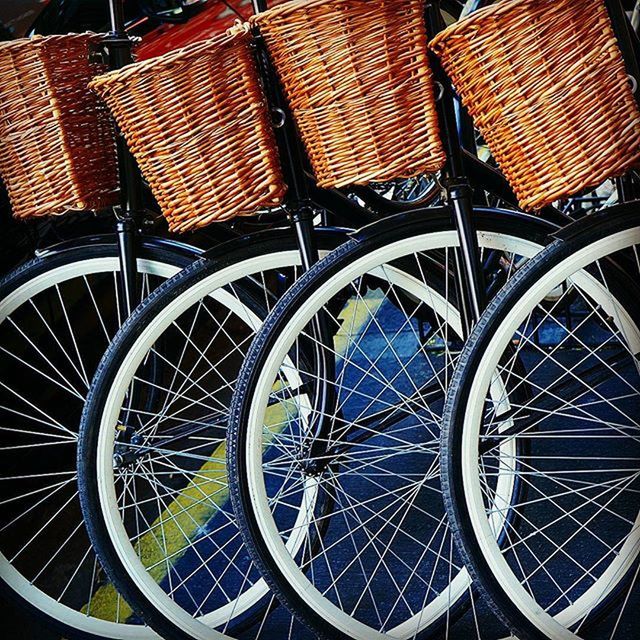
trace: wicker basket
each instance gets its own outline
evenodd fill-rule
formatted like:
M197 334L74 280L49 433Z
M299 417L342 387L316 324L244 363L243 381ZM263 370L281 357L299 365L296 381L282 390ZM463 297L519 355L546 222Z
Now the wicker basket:
M253 17L252 22L258 26L282 81L288 101L307 151L319 186L332 187L411 177L421 173L436 171L442 167L445 157L440 138L423 16L424 0L294 0Z
M19 218L60 214L70 210L96 209L117 203L117 167L114 132L108 112L87 88L90 78L105 71L104 66L90 58L90 48L101 41L101 36L94 34L80 34L16 40L0 44L0 172L8 190L14 215Z
M534 210L623 173L640 159L640 116L604 3L600 0L505 0L476 13L439 34L431 44L516 194L523 209Z
M233 31L159 57L137 63L97 78L90 85L107 103L173 231L186 231L217 221L254 213L259 208L279 205L285 191L269 114L264 100L246 28Z

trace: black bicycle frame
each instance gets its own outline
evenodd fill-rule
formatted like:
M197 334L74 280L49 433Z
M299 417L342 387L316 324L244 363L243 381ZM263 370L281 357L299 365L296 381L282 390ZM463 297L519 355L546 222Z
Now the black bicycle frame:
M473 156L475 149L475 136L472 122L460 107L450 82L436 57L432 56L431 62L439 95L437 106L440 128L447 158L442 174L446 203L452 214L459 239L460 248L456 255L456 277L461 316L463 320L463 338L467 336L485 308L487 295L483 269L474 221L474 191L470 177L484 165ZM313 239L313 202L321 202L323 190L309 187L304 152L273 68L270 64L264 43L256 32L262 73L271 107L282 117L279 139L281 154L291 189L286 205L290 209L292 222L296 229L303 265L306 269L318 258ZM308 442L303 445L301 453L306 471L312 474L321 472L327 458L325 443L329 441L332 425L330 420L320 419L310 430ZM620 0L606 0L616 32L633 78L638 79L636 51ZM326 349L316 350L317 366L321 368L321 379L328 381L315 391L314 406L321 406L316 415L332 415L322 409L335 406L335 393L331 382L334 365L333 358L327 356ZM428 35L431 39L445 27L441 12L441 0L428 0L425 6L425 19ZM326 320L319 314L314 321L314 329L322 344L331 345ZM619 198L623 200L633 195L631 179L624 177L618 180ZM259 12L267 8L266 0L253 0L254 11ZM325 191L324 199L330 209L336 192ZM485 177L493 178L498 185L500 181L485 170ZM405 210L416 208L416 204L401 207ZM383 209L390 206L378 201ZM508 196L513 194L507 186ZM361 192L366 197L366 189Z

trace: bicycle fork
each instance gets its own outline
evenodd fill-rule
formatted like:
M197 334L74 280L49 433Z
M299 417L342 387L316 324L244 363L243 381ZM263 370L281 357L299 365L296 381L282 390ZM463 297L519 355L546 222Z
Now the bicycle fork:
M119 173L120 203L116 226L116 238L120 268L118 276L118 305L120 326L129 317L140 301L137 280L138 227L143 209L142 179L138 166L123 137L116 127L116 147ZM132 42L127 35L125 27L123 0L109 0L111 23L111 31L103 41L110 70L119 69L133 62L132 51ZM133 386L127 398L127 409L136 406L138 401L137 389ZM119 442L129 443L133 435L126 429L118 438ZM125 424L129 423L128 410L123 419ZM114 462L123 457L118 455L114 458Z
M118 296L121 325L132 312L140 300L137 289L137 248L138 234L137 230L142 210L142 180L137 164L120 132L117 132L117 147L121 200L116 229L116 237L120 267L118 281L119 287ZM107 54L108 65L111 70L120 69L132 62L132 43L126 33L122 0L110 0L111 31L105 39L104 44Z
M457 126L455 97L450 83L437 58L432 55L431 60L435 84L440 90L437 102L438 115L442 139L444 143L447 158L443 171L443 181L445 188L446 200L451 210L459 240L459 249L455 257L455 278L463 330L463 338L467 339L473 326L479 319L486 305L486 288L477 235L473 218L473 191L465 174L463 160L463 150ZM430 40L445 27L440 8L440 0L434 0L427 3L425 10L425 20Z
M268 103L277 121L275 128L286 181L289 187L286 206L296 238L303 272L309 270L319 259L314 222L317 213L310 196L309 184L305 169L306 158L289 109L262 37L257 29L253 31L256 50L256 57L261 74ZM335 408L337 400L333 381L335 377L335 365L332 347L333 342L326 313L320 312L313 317L310 333L314 344L310 350L314 366L319 373L320 384L314 385L312 401L316 418L311 423L299 453L300 466L311 475L322 471L317 461L324 458L325 444L332 428L331 420L327 418ZM256 12L266 10L265 0L253 0L253 7Z

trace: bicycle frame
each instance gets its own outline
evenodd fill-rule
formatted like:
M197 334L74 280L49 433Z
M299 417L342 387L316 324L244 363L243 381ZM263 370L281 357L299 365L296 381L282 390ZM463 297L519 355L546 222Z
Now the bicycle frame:
M460 268L460 296L465 327L468 332L484 308L485 289L479 251L472 217L473 211L473 191L466 176L462 145L460 139L455 96L450 84L435 58L433 62L436 81L442 89L437 107L441 130L447 153L447 161L443 171L443 182L446 192L446 198L455 218L461 246ZM285 206L290 212L291 220L296 232L304 268L308 269L317 259L317 251L313 238L314 207L310 196L304 152L290 113L281 92L275 71L269 61L265 45L257 31L255 35L257 45L260 70L267 93L267 98L272 110L281 116L282 122L278 130L279 145L285 172L285 178L290 188ZM425 16L429 38L435 36L444 26L440 11L440 0L427 3ZM255 12L264 11L267 7L266 0L252 0Z
M486 288L474 220L474 191L471 177L479 162L465 146L475 145L472 124L459 107L453 88L437 59L432 55L434 78L439 90L437 108L441 133L447 157L442 174L445 202L453 218L459 239L460 250L456 257L456 284L463 326L463 337L467 337L486 307ZM278 139L286 177L291 189L284 206L289 210L292 223L296 231L303 267L307 270L317 258L313 232L314 201L324 190L309 188L302 145L281 92L275 71L270 63L264 43L256 31L258 57L269 104L282 118ZM326 452L324 443L329 441L330 421L320 419L310 430L309 439L302 445L306 471L312 474L321 473ZM626 27L626 17L619 0L607 0L612 6L611 16L621 39L627 38L621 47L633 66L630 74L634 78L640 77L636 74L637 62L629 31ZM429 0L424 8L428 37L432 38L445 27L441 12L441 0ZM320 407L317 415L331 415L327 409L335 405L335 392L331 383L327 382L314 391L314 406ZM316 348L316 364L321 370L320 379L329 381L333 379L334 364L324 348L320 354ZM326 321L320 313L314 320L313 327L321 344L332 344ZM622 201L632 195L632 181L626 177L619 179L619 197ZM265 0L253 0L254 9L258 12L267 9ZM409 205L405 210L411 210L419 207Z

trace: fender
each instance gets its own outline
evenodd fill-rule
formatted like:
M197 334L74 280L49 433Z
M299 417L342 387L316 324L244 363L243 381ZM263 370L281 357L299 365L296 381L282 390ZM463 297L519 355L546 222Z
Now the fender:
M610 231L612 227L617 227L623 230L635 226L640 225L640 200L615 205L579 219L551 234L555 240L565 241L571 239L587 230L602 229L603 233Z
M445 228L455 229L452 213L448 207L420 208L409 212L402 212L383 218L356 231L338 227L316 228L316 233L340 240L352 239L358 242L383 234L389 235L401 228L415 226L417 233ZM489 228L498 219L502 222L506 217L511 220L515 228L528 227L530 233L542 243L546 243L552 235L560 229L558 225L539 217L517 211L488 208L475 208L475 213L479 218L485 220ZM205 260L215 260L225 265L225 257L233 251L247 247L257 241L276 241L280 239L289 239L294 236L291 227L280 227L241 236L218 245L204 252L200 257Z
M205 260L214 260L220 262L223 266L225 263L225 256L229 255L232 251L239 250L260 241L277 241L283 239L288 239L295 238L295 234L290 226L280 227L243 235L216 246L204 252L201 257ZM337 227L316 227L315 232L317 236L333 238L338 241L343 241L348 239L353 230Z
M416 226L416 234L440 230L444 228L456 229L451 210L445 206L419 209L409 212L402 212L380 220L369 225L351 234L356 241L361 241L384 234L390 236L402 228ZM546 219L518 211L481 207L476 207L473 212L476 218L485 221L488 228L498 220L509 219L515 228L521 229L526 226L531 235L539 239L541 243L547 243L551 235L558 231L559 225Z
M117 246L117 238L116 234L98 234L96 235L84 236L63 241L40 250L36 250L35 254L38 258L62 253L66 251L73 250L83 247L106 246ZM200 257L204 252L204 250L188 244L171 239L155 236L143 236L141 245L145 248L152 248L165 249L182 254L185 258L194 260Z

